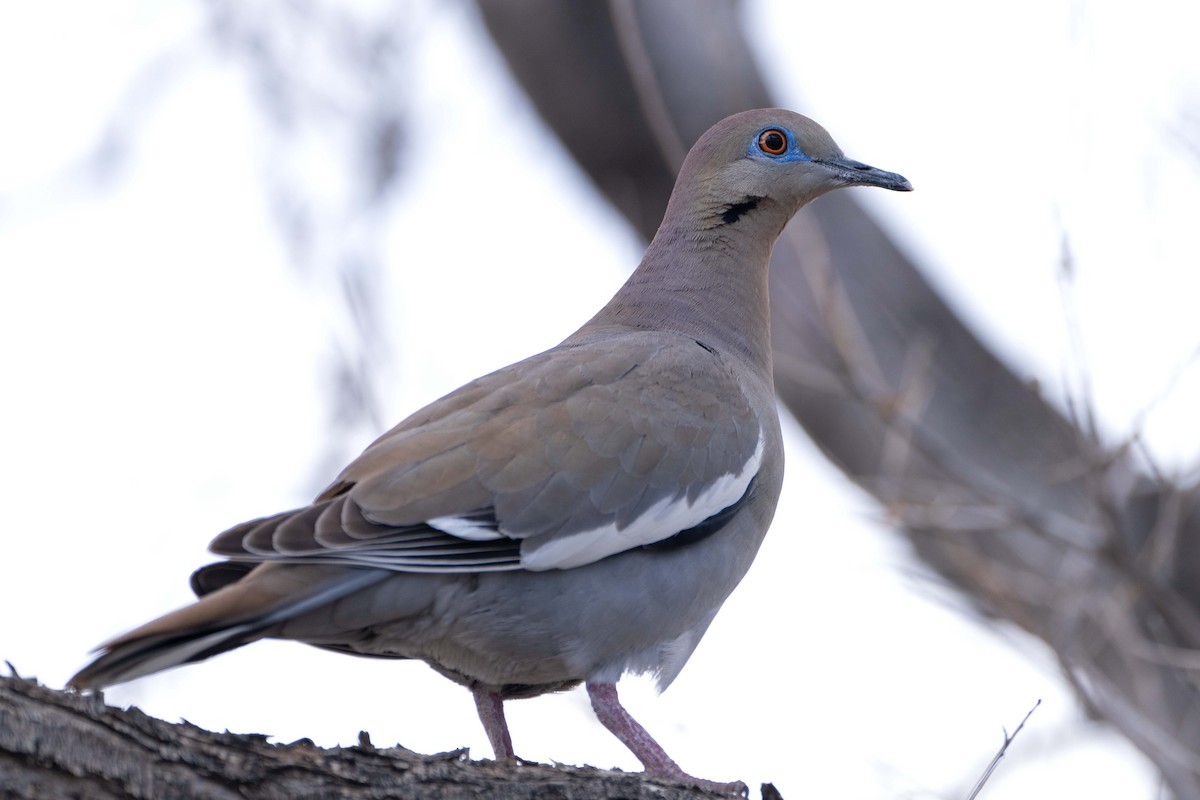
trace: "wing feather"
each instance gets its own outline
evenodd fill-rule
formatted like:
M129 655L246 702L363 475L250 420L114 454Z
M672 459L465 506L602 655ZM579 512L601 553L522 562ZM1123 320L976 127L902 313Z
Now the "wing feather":
M740 387L738 375L719 354L699 349L690 338L627 334L620 349L603 339L575 346L557 348L477 380L412 415L368 447L310 507L241 524L218 536L211 547L216 553L238 561L284 560L359 565L414 572L570 569L626 550L669 540L690 530L715 531L721 512L742 501L763 462L766 432Z

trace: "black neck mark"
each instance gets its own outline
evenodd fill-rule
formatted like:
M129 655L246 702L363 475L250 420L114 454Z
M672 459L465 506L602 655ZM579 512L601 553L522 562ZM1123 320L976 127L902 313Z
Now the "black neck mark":
M725 224L733 224L743 215L757 207L758 203L763 198L754 196L748 196L741 201L730 205L727 208L722 214L721 218Z

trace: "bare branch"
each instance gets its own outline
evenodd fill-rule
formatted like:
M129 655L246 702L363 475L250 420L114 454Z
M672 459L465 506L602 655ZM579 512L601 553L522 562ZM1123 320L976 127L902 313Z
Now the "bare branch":
M1019 734L1030 717L1042 702L1040 698L1025 716L1011 735L1004 729L1004 740L1000 748L981 776L968 796L966 800L975 800L986 783L990 778L1005 755L1009 747Z
M847 193L834 193L802 212L775 249L771 289L776 390L826 456L879 501L916 554L985 618L1009 620L1050 644L1085 706L1122 732L1157 764L1175 797L1200 799L1200 692L1192 655L1200 646L1200 525L1195 488L1178 486L1144 463L1136 438L1115 449L1104 447L1088 397L1064 414L1041 397L1036 383L1017 376L981 343L921 276L915 264ZM598 18L583 4L559 4L549 0L477 0L493 38L543 117L605 194L648 239L665 201L673 175L668 161L645 150L656 122L648 120L632 86L651 80L685 142L693 141L710 123L745 108L773 105L738 24L734 3L672 0L628 3L643 50L635 76L609 18ZM1070 279L1072 256L1064 239L1061 274L1064 296Z
M248 796L265 800L374 800L415 796L428 800L533 800L550 796L567 800L600 800L613 797L647 800L696 800L727 796L645 778L640 774L577 767L471 761L465 749L425 757L399 746L377 749L364 731L354 747L319 748L306 738L289 744L272 744L264 734L209 733L185 721L174 725L150 717L135 709L121 710L104 704L102 694L88 696L52 690L15 675L0 678L0 796L20 800L51 797L85 797L91 800L239 800Z

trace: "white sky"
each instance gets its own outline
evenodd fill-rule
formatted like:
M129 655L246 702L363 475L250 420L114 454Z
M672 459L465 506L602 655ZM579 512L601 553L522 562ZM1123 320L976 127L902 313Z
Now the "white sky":
M0 5L0 360L6 384L0 416L0 472L7 531L0 575L0 659L60 687L98 641L190 599L186 580L211 536L233 523L307 501L326 422L318 366L347 328L328 279L290 266L261 184L269 148L240 71L198 43L194 60L142 124L129 172L109 190L90 192L60 177L93 144L129 79L157 54L202 38L203 17L190 2L119 2ZM1178 2L1120 3L909 4L870 0L820 5L758 0L747 11L778 98L825 123L850 156L907 175L918 189L911 196L858 190L1009 363L1057 393L1087 373L1100 417L1114 438L1128 435L1200 344L1195 311L1200 165L1177 146L1200 99L1193 38L1200 12ZM786 797L960 797L1036 698L1045 700L985 793L985 798L1156 797L1155 777L1123 740L1085 724L1046 651L1017 632L985 633L913 579L905 549L877 523L872 503L842 480L789 421L788 481L774 528L755 566L674 686L659 698L644 680L621 683L628 706L685 768L713 779L773 780ZM442 8L418 2L405 189L388 208L386 227L384 426L471 377L554 344L595 311L638 260L640 247L532 116L463 4ZM270 641L108 692L109 700L209 727L349 744L365 728L376 742L431 752L468 745L479 758L491 755L468 693L419 664L356 659ZM593 719L581 692L508 704L516 751L527 758L637 769L636 761ZM1199 448L1193 418L1200 382L1193 368L1144 421L1149 450L1169 469L1190 468ZM1077 258L1070 303L1080 321L1086 368L1071 349L1056 270L1064 230ZM316 146L307 181L341 190Z

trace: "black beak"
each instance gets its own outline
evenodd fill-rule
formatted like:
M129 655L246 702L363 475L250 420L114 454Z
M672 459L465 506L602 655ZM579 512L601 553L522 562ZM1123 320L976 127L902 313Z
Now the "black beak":
M912 184L900 174L888 172L844 157L835 157L815 160L825 166L845 181L847 185L856 185L875 186L895 191L913 191Z

